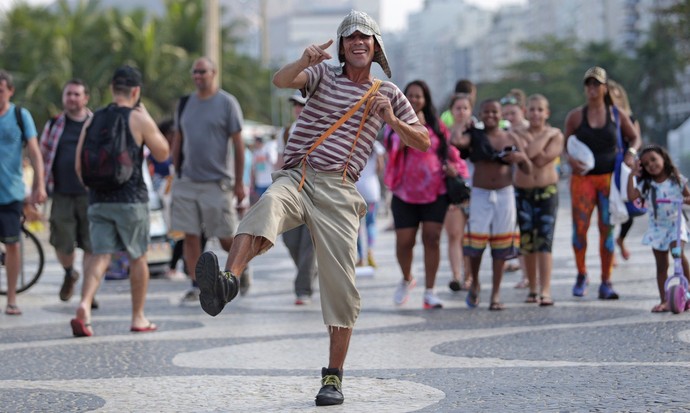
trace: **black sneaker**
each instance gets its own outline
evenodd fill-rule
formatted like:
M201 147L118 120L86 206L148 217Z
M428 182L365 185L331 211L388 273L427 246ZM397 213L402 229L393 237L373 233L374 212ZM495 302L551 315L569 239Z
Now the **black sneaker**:
M60 290L59 294L60 300L65 301L69 301L73 294L74 288L75 283L79 280L79 272L73 270L65 274L63 283Z
M318 406L341 405L344 401L344 397L342 393L342 372L336 368L324 368L322 370L322 381L321 379L322 386L315 399L315 404Z
M219 271L218 259L212 251L207 251L200 256L197 262L195 270L196 280L200 290L199 300L204 311L211 316L215 316L221 312L226 304L236 297L238 290L238 280L235 276L228 272Z

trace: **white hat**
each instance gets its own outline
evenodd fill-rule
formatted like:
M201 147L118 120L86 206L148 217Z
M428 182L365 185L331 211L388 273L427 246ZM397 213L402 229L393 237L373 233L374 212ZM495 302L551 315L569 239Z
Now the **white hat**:
M381 31L376 21L364 12L352 10L343 20L339 26L337 32L337 48L340 62L344 63L344 57L340 55L340 48L343 37L347 37L358 31L367 36L373 35L380 48L374 55L373 61L378 63L389 78L391 77L391 70L385 52L384 46L381 35Z

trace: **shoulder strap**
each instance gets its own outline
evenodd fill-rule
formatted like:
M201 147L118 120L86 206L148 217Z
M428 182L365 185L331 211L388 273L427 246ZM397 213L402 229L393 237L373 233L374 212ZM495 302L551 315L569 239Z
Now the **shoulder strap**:
M54 116L49 119L49 126L48 130L51 131L56 122L59 116Z
M21 140L23 141L25 138L25 129L22 114L22 107L19 105L15 105L15 110L14 108L16 121L21 132Z
M177 112L177 116L178 122L178 124L180 120L184 109L190 97L190 95L183 95L179 100Z
M345 123L348 119L354 115L362 105L366 101L378 90L382 82L379 79L375 80L370 88L356 104L318 138L305 154L302 160L302 170L303 168L302 178L298 190L301 191L306 177L306 161L309 154L325 141L325 139L333 133L337 129ZM370 107L370 102L367 102L360 126L353 145L353 150L368 114ZM351 150L347 163L349 163L352 152ZM347 165L345 169L347 170Z
M180 137L182 135L182 129L180 126L181 117L184 109L191 95L185 95L180 97L177 109L177 131ZM184 160L184 156L182 150L182 145L180 145L179 152L180 150L179 157L179 165L177 165L177 174L178 178L182 178L182 167Z

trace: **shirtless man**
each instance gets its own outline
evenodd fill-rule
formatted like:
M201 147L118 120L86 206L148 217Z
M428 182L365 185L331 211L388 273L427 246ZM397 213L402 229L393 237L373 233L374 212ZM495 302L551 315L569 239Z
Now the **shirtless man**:
M479 304L479 271L483 252L487 244L491 245L493 264L493 272L490 310L503 310L499 291L504 269L504 260L515 256L519 247L519 235L515 229L516 215L512 170L512 165L516 165L525 174L531 174L532 165L524 150L522 140L513 133L502 130L499 126L501 118L501 104L495 100L485 100L480 107L480 117L485 129L470 128L464 134L460 129L454 128L451 143L461 149L464 158L468 158L475 166L472 182L473 188L470 203L469 221L464 243L464 254L470 257L472 276L472 285L466 299L467 307L474 308Z
M557 184L559 178L554 164L564 147L564 137L560 130L547 124L550 113L548 100L542 95L536 94L528 97L527 116L530 124L525 133L519 133L519 137L532 164L531 174L519 169L515 172L514 181L518 222L521 234L520 247L529 281L530 290L526 303L538 303L542 306L550 306L554 304L551 294L552 247L558 204L558 195ZM537 270L539 274L539 292L537 288Z

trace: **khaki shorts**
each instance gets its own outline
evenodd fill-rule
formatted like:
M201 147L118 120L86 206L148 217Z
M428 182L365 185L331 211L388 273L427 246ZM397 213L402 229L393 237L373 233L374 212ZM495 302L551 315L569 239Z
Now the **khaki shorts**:
M88 195L69 195L54 193L52 197L52 202L49 222L50 224L50 237L49 242L58 252L69 255L73 253L76 247L80 248L86 252L91 252L92 248L89 229L89 224L87 214L89 204L88 199Z
M237 226L237 214L235 206L233 185L227 180L208 182L194 182L185 178L175 179L172 187L171 206L171 224L172 230L197 235L204 233L207 237L229 238L233 237Z
M275 244L277 236L304 223L309 227L314 244L317 261L321 303L324 323L329 326L352 328L360 312L360 297L355 285L356 241L361 218L366 214L367 205L356 189L354 182L349 177L343 181L342 173L317 172L307 167L305 185L299 193L298 188L302 174L301 169L279 170L273 173L273 183L240 223L237 233L265 237L272 244L262 249L261 254Z
M149 233L150 225L148 203L96 203L89 206L88 215L93 250L93 254L110 254L121 251L126 251L131 259L137 259L146 253L149 242Z

